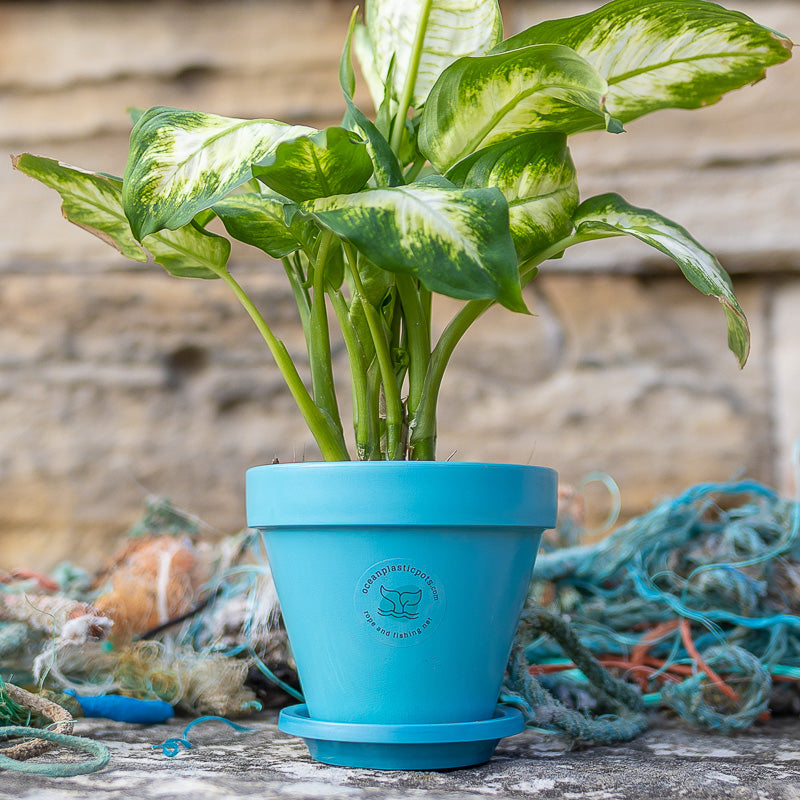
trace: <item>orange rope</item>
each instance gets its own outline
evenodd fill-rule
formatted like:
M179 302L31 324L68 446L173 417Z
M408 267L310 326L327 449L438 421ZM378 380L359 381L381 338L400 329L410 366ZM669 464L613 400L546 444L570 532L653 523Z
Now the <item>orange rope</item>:
M33 570L18 568L11 571L0 576L0 583L8 583L14 580L27 580L31 579L36 581L43 590L54 592L60 590L60 585L55 581L47 576Z
M654 643L661 638L677 629L680 624L678 618L661 623L653 628L644 635L636 646L631 650L631 661L636 664L645 663L645 657L647 652Z
M718 675L701 656L692 639L689 620L684 618L667 621L656 626L647 632L632 650L630 659L626 660L609 654L596 656L599 663L606 668L626 669L645 693L649 682L657 672L657 677L665 681L675 682L680 680L678 676L691 676L699 669L708 677L712 685L734 702L740 702L740 697L735 690ZM680 627L681 640L688 654L695 663L695 667L685 664L667 663L665 659L647 656L647 652L656 641ZM536 675L552 674L577 668L575 664L570 662L533 665L529 668L530 673ZM789 676L773 676L772 681L790 682L798 680ZM764 721L770 719L770 712L766 711L759 715L759 720Z
M681 639L688 654L695 662L700 670L706 674L711 681L713 685L734 702L739 702L741 697L704 661L691 638L690 625L689 620L685 618L681 622Z

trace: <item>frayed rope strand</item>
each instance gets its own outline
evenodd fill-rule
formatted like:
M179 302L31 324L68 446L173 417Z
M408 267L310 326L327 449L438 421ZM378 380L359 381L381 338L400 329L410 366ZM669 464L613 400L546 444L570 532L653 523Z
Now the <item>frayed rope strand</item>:
M524 611L512 652L509 668L509 676L501 696L501 702L520 708L528 726L538 730L567 737L573 743L613 744L633 740L648 727L642 697L634 686L614 678L601 666L588 649L581 644L564 619L539 607L534 607ZM546 634L555 640L564 651L580 669L593 688L605 712L595 717L567 707L547 691L531 673L530 665L525 655L526 645L542 634Z
M790 682L800 678L800 474L794 502L755 481L699 484L630 521L599 543L543 553L537 561L535 591L553 613L569 618L573 631L600 662L625 672L646 694L648 704L670 707L691 723L725 732L746 728L769 713L773 681ZM560 695L576 691L569 658L549 639L541 637L527 646L526 656L551 692ZM579 690L577 708L590 708L594 700L592 691ZM795 448L795 470L800 469L797 441ZM785 707L785 699L777 698L777 708Z

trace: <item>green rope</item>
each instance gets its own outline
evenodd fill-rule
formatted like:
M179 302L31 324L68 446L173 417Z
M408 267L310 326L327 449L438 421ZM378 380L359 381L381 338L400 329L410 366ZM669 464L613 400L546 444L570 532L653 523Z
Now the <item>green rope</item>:
M89 753L93 757L90 761L65 763L61 762L41 763L34 763L12 759L0 754L0 767L14 771L32 774L39 774L51 777L67 777L95 772L103 768L110 760L110 753L103 744L81 737L23 726L0 726L0 741L16 737L25 737L46 740L66 748Z
M525 716L527 725L545 732L565 736L574 743L612 744L630 741L646 730L647 723L642 697L632 685L612 677L580 642L564 619L539 607L533 607L523 613L510 659L509 676L500 701L519 708ZM525 650L532 640L543 633L552 637L592 685L600 705L600 716L591 716L587 713L569 708L548 692L530 672Z

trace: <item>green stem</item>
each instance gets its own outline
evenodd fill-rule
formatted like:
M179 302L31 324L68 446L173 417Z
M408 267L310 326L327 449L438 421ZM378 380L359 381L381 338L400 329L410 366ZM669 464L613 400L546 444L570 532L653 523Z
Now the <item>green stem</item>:
M425 158L421 157L411 165L405 174L404 177L406 183L412 183L418 176L427 162Z
M367 370L363 350L349 315L349 310L343 295L339 290L328 289L329 296L342 332L349 359L353 399L354 430L356 439L357 460L366 460L375 444L371 441L371 430L369 416L369 392L367 380Z
M387 319L387 325L389 332L390 351L397 385L402 388L408 368L407 339L407 333L399 300L395 300L391 309L391 320L387 318L389 310L382 306L382 312L384 319Z
M412 425L422 394L431 354L430 329L430 317L425 312L417 283L411 276L399 274L395 278L405 321L408 340L409 370L409 394L407 402L409 425Z
M304 281L297 262L293 263L288 257L281 258L281 260L294 295L306 341L306 346L309 352L311 348L309 319L310 311L310 300L307 289L303 286Z
M313 270L313 292L311 300L309 327L309 359L315 404L327 414L341 432L342 428L333 376L329 329L325 296L326 267L330 249L335 240L334 235L327 231L321 231L316 260Z
M386 456L387 460L399 460L403 457L402 438L402 402L394 371L389 345L383 325L377 310L367 301L357 265L357 258L351 245L344 244L358 298L362 305L375 349L383 385L386 408L387 441Z
M495 301L491 300L474 300L467 303L456 315L442 334L431 356L422 392L422 396L417 408L410 440L410 449L413 460L435 460L436 434L436 408L440 389L445 370L455 347L467 330Z
M421 13L409 62L402 94L400 98L398 111L395 117L391 140L391 147L395 154L399 154L407 114L410 107L414 88L416 81L429 17L434 0L425 0Z
M436 434L436 408L440 389L445 370L456 346L466 332L477 319L494 304L495 300L473 300L466 303L454 317L445 329L436 345L431 356L410 442L410 448L413 460L433 460L435 456ZM520 278L523 287L537 274L538 265L562 252L568 247L595 237L581 236L576 234L562 239L519 266Z
M381 375L376 358L373 360L368 369L367 381L368 385L368 399L371 448L368 455L368 460L382 460L381 445Z
M279 369L308 426L319 446L324 459L328 461L343 461L350 460L342 433L332 422L315 404L301 378L283 342L276 338L258 310L244 290L226 270L219 270L219 277L230 287L240 303L252 319L272 354Z

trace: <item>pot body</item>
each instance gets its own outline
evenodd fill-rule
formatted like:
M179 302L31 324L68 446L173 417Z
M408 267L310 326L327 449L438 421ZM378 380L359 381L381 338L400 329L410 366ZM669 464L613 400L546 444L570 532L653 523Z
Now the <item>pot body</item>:
M552 470L528 466L439 462L341 462L274 465L249 469L247 476L247 523L262 532L310 718L320 721L377 724L456 723L491 719L542 533L556 522L556 475Z

